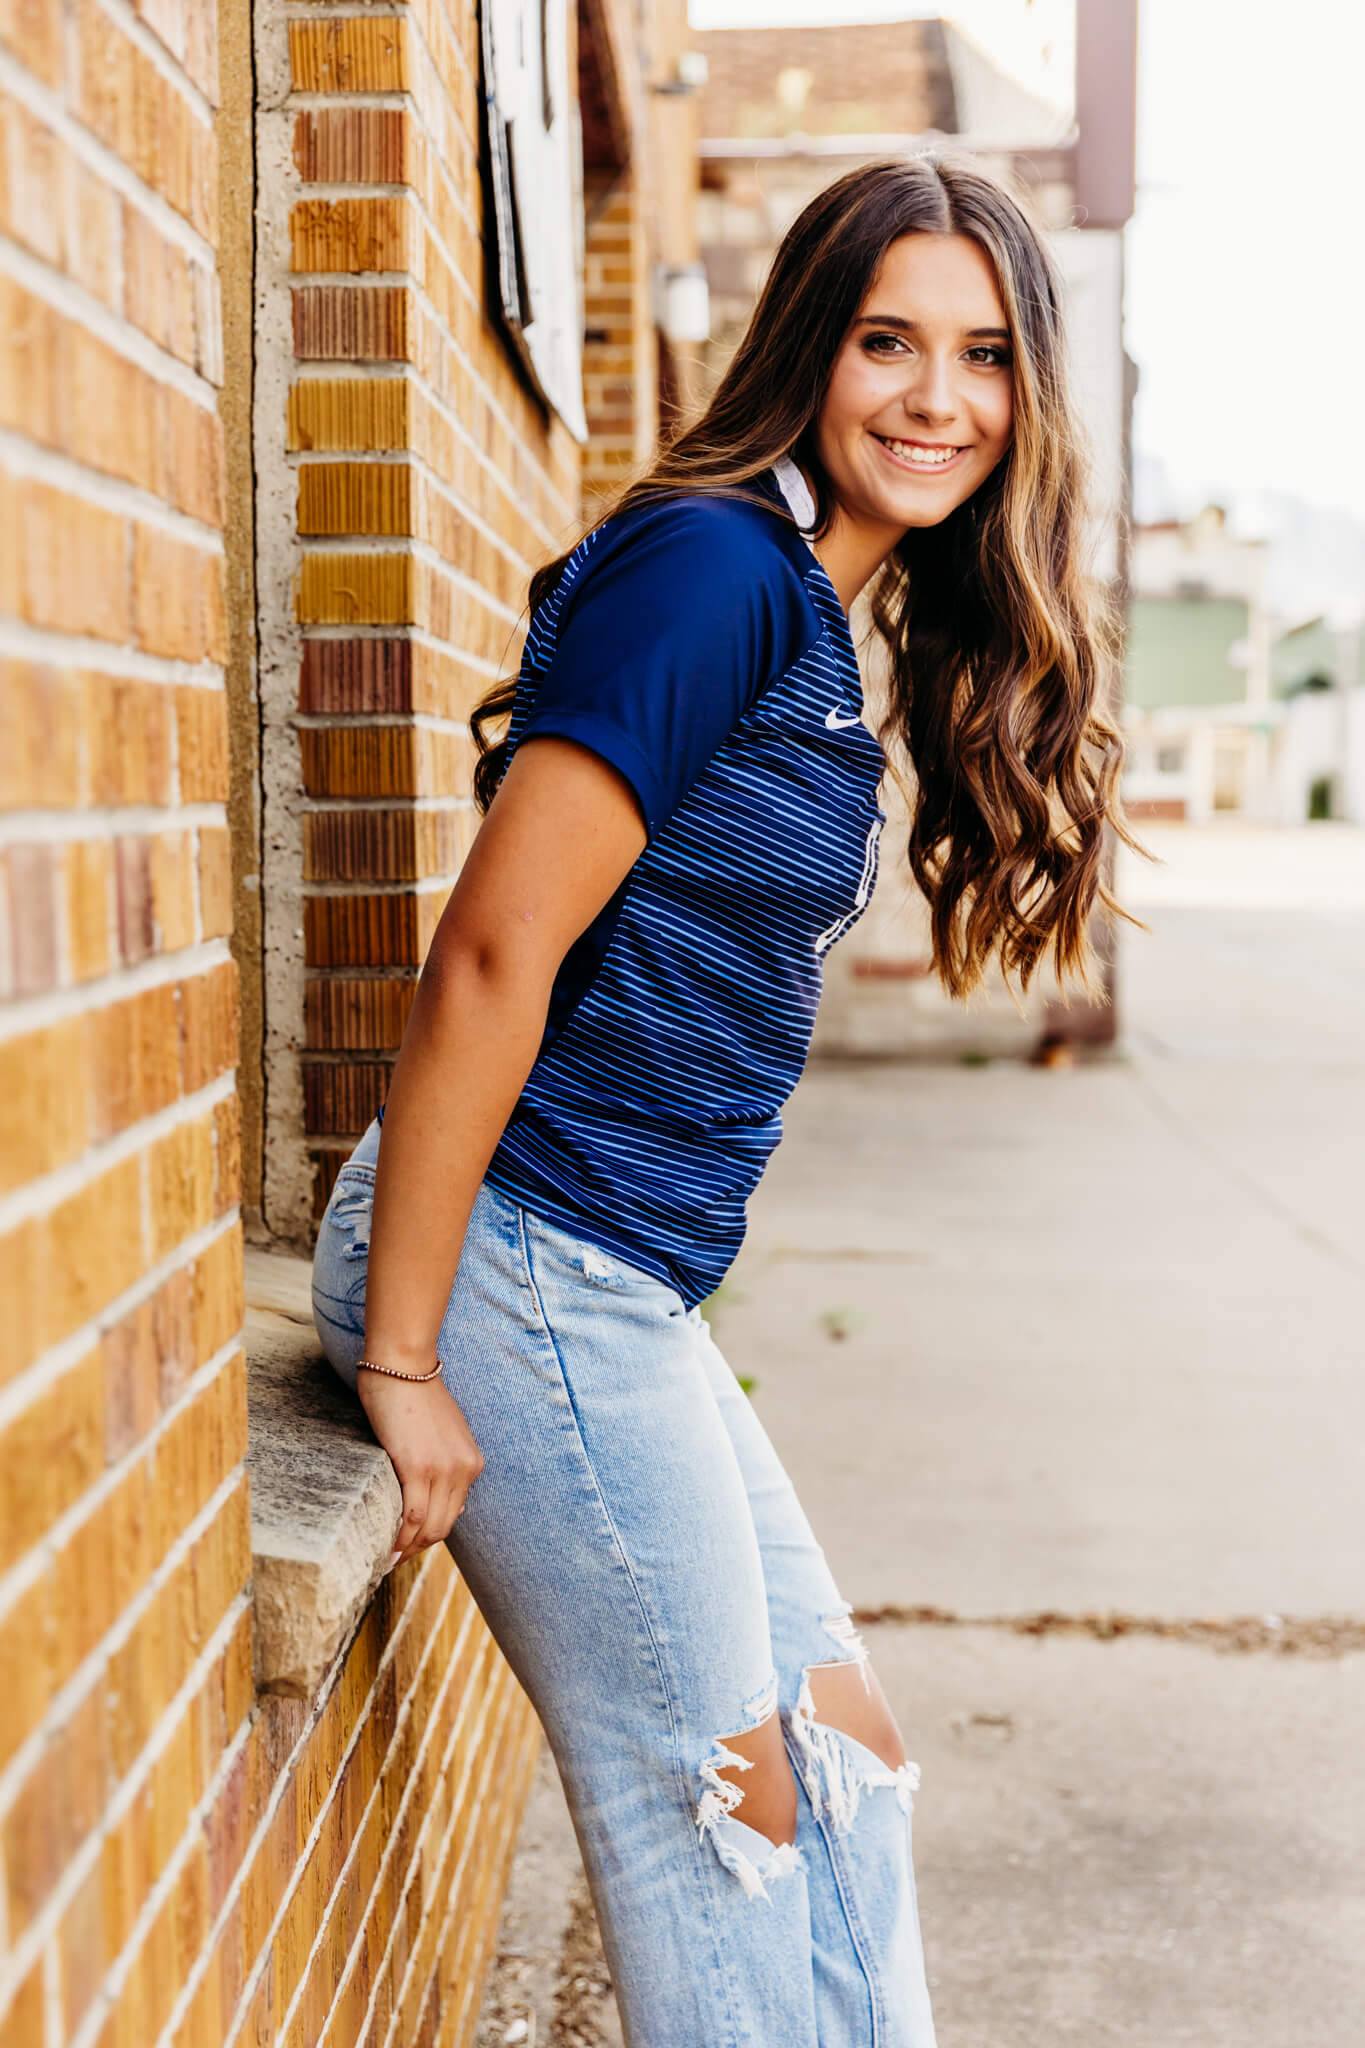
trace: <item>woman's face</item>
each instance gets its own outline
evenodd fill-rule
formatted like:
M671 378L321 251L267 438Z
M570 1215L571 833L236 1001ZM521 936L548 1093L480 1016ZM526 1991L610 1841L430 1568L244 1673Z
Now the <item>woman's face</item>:
M912 233L892 243L837 356L818 421L818 453L844 515L863 530L895 532L939 523L976 491L1001 461L1011 441L1013 402L1012 350L1006 317L990 260L974 240L958 234Z

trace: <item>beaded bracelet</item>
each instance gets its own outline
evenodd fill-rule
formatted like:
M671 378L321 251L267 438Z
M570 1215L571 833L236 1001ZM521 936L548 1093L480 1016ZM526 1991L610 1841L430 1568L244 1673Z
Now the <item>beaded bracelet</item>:
M414 1383L423 1383L434 1379L440 1375L443 1369L439 1360L430 1372L419 1374L408 1374L391 1367L366 1359L357 1362L356 1370L368 1370Z

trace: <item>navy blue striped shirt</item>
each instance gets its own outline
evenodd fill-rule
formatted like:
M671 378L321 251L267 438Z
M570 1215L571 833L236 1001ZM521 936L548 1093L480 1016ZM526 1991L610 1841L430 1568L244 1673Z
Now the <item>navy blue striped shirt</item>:
M775 511L738 500L690 495L635 509L585 537L530 623L508 737L512 748L540 734L572 739L610 763L635 792L649 841L620 889L568 954L555 983L543 1045L487 1171L490 1183L513 1200L672 1285L690 1307L714 1291L742 1244L747 1201L781 1135L781 1110L807 1059L826 952L864 910L876 876L881 746L861 720L862 686L846 619L829 579L783 508L793 471L769 480Z

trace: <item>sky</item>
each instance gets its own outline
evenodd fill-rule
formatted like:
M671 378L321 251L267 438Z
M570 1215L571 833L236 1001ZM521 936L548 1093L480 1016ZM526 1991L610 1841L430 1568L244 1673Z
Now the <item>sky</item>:
M1356 0L1296 0L1292 8L1262 0L1140 0L1138 207L1127 236L1127 345L1141 372L1134 428L1147 512L1188 510L1215 496L1252 524L1284 497L1365 520L1365 226L1365 8ZM1046 97L1067 94L1070 0L970 0L926 8L888 0L691 0L694 28L896 19L943 12Z

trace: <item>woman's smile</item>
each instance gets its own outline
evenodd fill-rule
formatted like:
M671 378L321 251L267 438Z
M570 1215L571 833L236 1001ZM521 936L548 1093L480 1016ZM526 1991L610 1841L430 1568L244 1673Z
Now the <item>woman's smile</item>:
M897 438L872 431L871 437L898 466L923 473L939 473L951 468L957 460L967 452L966 445L931 443Z

